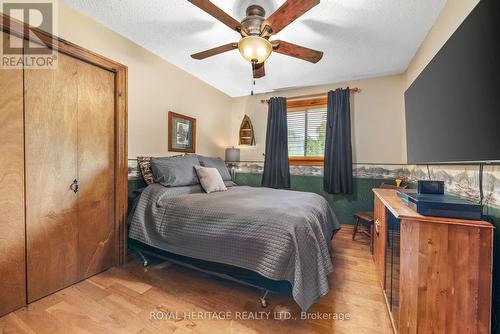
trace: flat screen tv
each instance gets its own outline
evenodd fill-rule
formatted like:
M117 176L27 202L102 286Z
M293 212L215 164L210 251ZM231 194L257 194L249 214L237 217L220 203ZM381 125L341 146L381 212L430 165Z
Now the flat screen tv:
M500 0L482 0L465 20L405 93L405 102L408 162L417 164L438 163L487 162L500 160Z

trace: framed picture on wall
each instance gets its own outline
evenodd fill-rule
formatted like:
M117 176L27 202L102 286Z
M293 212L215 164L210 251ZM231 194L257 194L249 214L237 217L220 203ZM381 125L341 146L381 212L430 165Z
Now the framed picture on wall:
M168 150L174 152L195 153L196 147L196 119L180 114L169 111L168 116L168 131L169 135L168 140Z

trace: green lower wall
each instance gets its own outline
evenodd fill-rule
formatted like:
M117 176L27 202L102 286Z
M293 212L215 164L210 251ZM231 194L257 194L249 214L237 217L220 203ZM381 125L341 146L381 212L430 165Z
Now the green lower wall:
M330 204L334 210L341 224L354 224L354 219L353 214L357 211L372 211L374 198L372 189L379 187L382 182L391 183L391 181L386 179L356 178L353 181L354 191L352 195L332 195L323 191L323 178L318 176L291 175L291 190L304 191L316 193L324 197ZM237 173L235 177L235 182L240 185L260 186L262 174L254 173Z

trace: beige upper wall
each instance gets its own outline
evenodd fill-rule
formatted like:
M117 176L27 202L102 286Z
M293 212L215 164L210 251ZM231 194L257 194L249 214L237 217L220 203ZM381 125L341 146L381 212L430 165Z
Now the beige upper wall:
M197 118L197 153L222 157L229 141L231 130L222 120L226 118L231 101L230 97L221 92L118 34L72 9L60 1L59 6L59 19L58 36L128 66L129 84L129 158L134 158L140 155L150 155L154 156L169 155L167 145L167 114L169 110Z
M360 94L354 94L352 99L353 161L367 163L407 163L405 114L404 103L404 92L418 76L477 4L480 0L448 0L440 15L409 65L407 71L399 76L385 77L323 86L319 87L298 89L284 92L247 97L234 98L232 106L232 135L231 144L236 145L238 141L238 127L245 113L249 115L255 127L257 144L255 147L241 147L242 159L261 161L263 157L267 117L266 105L262 105L259 101L270 96L290 96L321 92L340 87L357 86L363 90Z
M232 118L231 123L232 135L231 144L237 146L239 127L245 114L250 117L254 126L256 139L256 146L241 146L241 159L251 161L262 161L265 148L265 142L267 122L267 104L263 104L259 101L273 96L290 96L324 92L338 88L344 88L348 86L361 88L361 92L352 94L351 103L352 136L353 152L353 161L360 163L402 163L404 155L401 137L405 136L402 129L404 111L403 99L404 79L403 75L347 82L331 85L313 87L284 91L276 93L234 98L232 104Z
M267 117L266 105L261 104L260 100L272 96L290 96L321 92L340 87L356 86L362 89L362 93L356 94L352 97L353 157L354 162L373 163L406 163L407 159L406 148L406 135L404 105L404 92L427 65L479 2L479 0L448 0L443 10L411 62L406 72L399 76L384 77L309 88L305 88L271 94L267 94L250 97L234 98L232 108L232 135L231 144L236 145L238 141L238 127L245 113L249 115L255 127L257 144L255 147L241 147L242 160L254 160L261 161L263 157Z
M263 157L267 117L266 106L260 103L261 99L274 95L298 95L321 92L340 87L357 86L363 90L352 97L352 109L354 162L372 163L406 163L406 144L404 112L404 91L415 79L477 4L480 0L448 0L441 14L403 75L378 78L307 88L297 89L279 93L236 98L231 98L127 39L65 5L61 0L59 4L59 27L58 36L129 66L129 158L139 155L168 155L167 146L167 112L170 110L197 118L197 153L222 156L225 147L238 144L238 128L244 114L248 114L254 123L257 143L256 147L242 147L242 159L261 161Z
M242 159L261 161L263 157L267 117L266 105L260 103L261 99L274 95L299 95L326 91L340 87L357 86L363 91L352 96L353 150L353 161L367 163L406 163L406 143L404 111L404 91L415 79L477 4L480 0L449 0L410 64L405 74L308 88L297 89L279 93L236 98L233 99L125 38L77 12L60 2L59 9L59 33L61 37L129 66L129 157L140 155L167 155L167 112L170 110L197 118L198 139L197 152L202 154L222 156L225 146L238 144L239 125L244 114L248 114L254 123L257 143L256 147L242 147Z

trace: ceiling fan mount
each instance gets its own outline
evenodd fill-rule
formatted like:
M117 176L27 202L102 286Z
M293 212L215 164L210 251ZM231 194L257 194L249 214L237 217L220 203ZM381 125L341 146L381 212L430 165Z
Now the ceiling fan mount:
M320 0L288 0L272 14L266 20L265 16L266 14L263 7L258 5L252 5L247 8L245 18L239 22L216 6L210 0L188 0L188 1L212 16L233 30L237 31L243 38L237 43L234 42L191 55L192 58L200 60L219 54L236 49L238 49L243 57L252 64L253 74L253 78L259 78L265 76L264 63L272 52L275 52L307 61L313 63L317 63L323 57L323 52L311 49L280 40L269 41L270 37L278 33L287 26L312 8L320 3Z
M258 5L250 5L246 10L246 16L241 22L242 30L245 34L250 35L261 35L261 27L265 20L265 12L264 8Z

